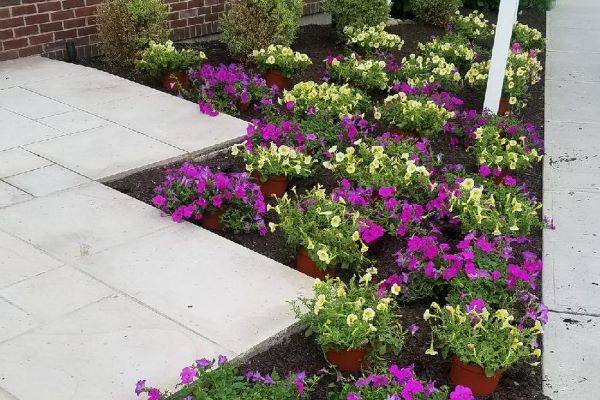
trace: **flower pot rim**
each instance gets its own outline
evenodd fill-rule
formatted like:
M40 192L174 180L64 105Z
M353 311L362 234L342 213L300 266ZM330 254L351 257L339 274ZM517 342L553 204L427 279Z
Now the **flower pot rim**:
M499 374L503 373L503 369L500 368L495 371L494 375L488 377L485 373L485 368L475 363L468 363L461 360L458 356L454 355L452 361L457 363L460 368L466 369L474 373L480 373L486 377L488 378L492 378L498 374Z

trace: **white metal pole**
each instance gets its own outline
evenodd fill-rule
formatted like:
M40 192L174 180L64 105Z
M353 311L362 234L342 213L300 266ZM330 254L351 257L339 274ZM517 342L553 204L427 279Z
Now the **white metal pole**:
M492 55L484 103L484 110L487 109L491 112L497 113L501 96L508 55L510 51L510 43L514 24L517 18L519 0L501 0L500 4Z

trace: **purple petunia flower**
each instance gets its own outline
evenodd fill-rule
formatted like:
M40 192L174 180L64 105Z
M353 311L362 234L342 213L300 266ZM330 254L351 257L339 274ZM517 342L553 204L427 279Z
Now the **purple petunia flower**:
M188 384L193 382L195 377L196 377L196 373L194 369L189 367L184 367L186 368L183 368L180 374L181 383L184 384Z
M474 397L470 388L463 386L459 385L450 393L449 400L474 400Z
M138 397L146 387L146 381L144 380L140 380L136 383L135 388L135 392Z
M158 400L161 398L161 394L158 388L151 388L148 392L148 400Z
M212 366L213 362L205 358L203 358L196 361L196 363L197 367L201 369L206 369Z

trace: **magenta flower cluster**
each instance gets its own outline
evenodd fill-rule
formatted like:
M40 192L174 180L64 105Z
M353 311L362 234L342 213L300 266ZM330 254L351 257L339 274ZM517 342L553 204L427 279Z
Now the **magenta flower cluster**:
M272 89L268 88L265 80L258 75L248 75L242 67L236 64L213 66L209 64L203 64L199 70L190 73L194 87L198 92L198 102L201 112L210 116L217 116L220 110L234 113L253 102L264 104L272 104Z
M152 199L152 203L159 208L166 214L170 214L175 223L184 220L201 220L206 212L214 212L218 210L226 211L232 208L244 211L243 230L258 229L261 234L267 234L263 216L266 211L266 204L259 187L251 181L246 173L234 173L214 172L208 167L187 162L178 168L165 170L164 180L155 189L156 194Z

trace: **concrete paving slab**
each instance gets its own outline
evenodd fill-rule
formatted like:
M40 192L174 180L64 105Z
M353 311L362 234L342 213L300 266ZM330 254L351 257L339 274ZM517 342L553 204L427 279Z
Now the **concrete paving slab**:
M552 217L557 230L549 232L546 239L557 241L562 240L568 241L593 236L598 234L598 226L600 226L600 215L597 211L597 205L600 204L600 193L569 191L570 192L560 191L552 192L548 190L544 192L544 214Z
M114 294L110 288L85 274L69 266L62 266L0 290L0 295L19 308L24 311L36 321L40 323L48 322L66 314ZM66 291L65 283L69 283Z
M0 314L3 318L0 318L0 343L1 343L26 331L36 326L36 322L22 310L11 304L3 298L0 298ZM0 380L1 382L3 373L0 373Z
M600 93L600 82L577 82L550 80L546 83L546 96L548 100L546 103L546 119L551 121L589 123L600 123L600 114L596 103L597 93ZM566 93L569 97L564 97Z
M31 195L5 182L0 181L0 208L5 207L23 202L33 198Z
M29 151L42 156L83 175L93 179L100 179L130 171L153 164L158 160L166 160L186 154L183 151L118 125L107 125L82 132L57 138L41 143L37 143L24 147Z
M0 63L0 89L18 86L22 84L35 82L43 80L55 80L60 78L73 76L90 69L79 65L64 63L59 63L54 60L39 56L33 56L13 60L5 61Z
M24 191L35 196L42 196L90 182L91 181L87 178L58 165L54 164L27 172L5 178L6 182Z
M76 110L40 119L39 122L54 128L64 133L69 134L75 133L95 128L109 124L109 122L94 115L80 110Z
M58 267L63 264L31 245L0 230L0 289Z
M563 52L585 54L600 53L600 30L581 31L581 25L576 26L580 29L554 27L549 31L547 49L550 53L554 51ZM581 35L583 31L586 36L586 40L581 40Z
M598 372L600 368L600 343L597 339L600 335L600 318L591 316L551 313L549 325L545 328L544 341L543 369L545 381L544 388L545 394L554 400L589 399L596 399L598 392Z
M99 70L88 68L82 68L70 77L66 83L64 79L49 79L32 83L25 83L20 86L34 92L48 97L60 102L71 105L78 109L87 111L93 113L93 108L98 105L128 98L134 99L141 97L154 90L142 85L104 72Z
M247 122L224 114L215 117L211 117L201 114L197 105L188 101L160 92L158 93L149 93L133 102L126 99L107 103L94 108L95 114L111 121L190 152L201 150L206 150L229 141L240 139L246 132ZM147 118L150 114L154 118Z
M24 89L19 87L0 90L0 106L6 109L32 119L36 119L71 111L74 109L64 104Z
M174 387L178 381L180 369L201 357L214 357L219 354L232 355L231 353L148 309L124 296L114 296L95 303L69 314L0 345L0 374L2 387L20 400L40 399L40 387L53 399L74 400L138 399L133 392L135 381L143 378L160 387Z
M7 150L0 151L0 178L18 174L53 164L50 161L35 155L21 148L15 148Z
M183 325L192 329L238 353L245 351L283 330L295 322L287 302L301 294L310 295L313 280L302 274L217 235L188 223L131 241L128 243L77 261L86 272L114 287L136 298L153 309L171 317Z
M0 150L8 149L28 144L35 142L52 138L62 135L63 133L57 130L7 110L0 108L0 121L2 121L2 131L0 135Z
M572 122L546 121L545 128L546 136L544 146L545 150L545 154L551 158L568 157L570 156L578 158L585 155L590 156L596 155L600 150L600 124ZM579 159L574 161L584 161Z
M564 52L550 51L547 53L546 66L546 80L553 80L582 81L593 82L600 82L600 53L570 53Z
M0 210L0 228L20 238L62 261L68 261L81 256L89 255L159 230L172 227L172 222L166 218L161 218L155 208L139 206L143 203L98 183L94 182L82 186L35 199L30 202L6 208Z

